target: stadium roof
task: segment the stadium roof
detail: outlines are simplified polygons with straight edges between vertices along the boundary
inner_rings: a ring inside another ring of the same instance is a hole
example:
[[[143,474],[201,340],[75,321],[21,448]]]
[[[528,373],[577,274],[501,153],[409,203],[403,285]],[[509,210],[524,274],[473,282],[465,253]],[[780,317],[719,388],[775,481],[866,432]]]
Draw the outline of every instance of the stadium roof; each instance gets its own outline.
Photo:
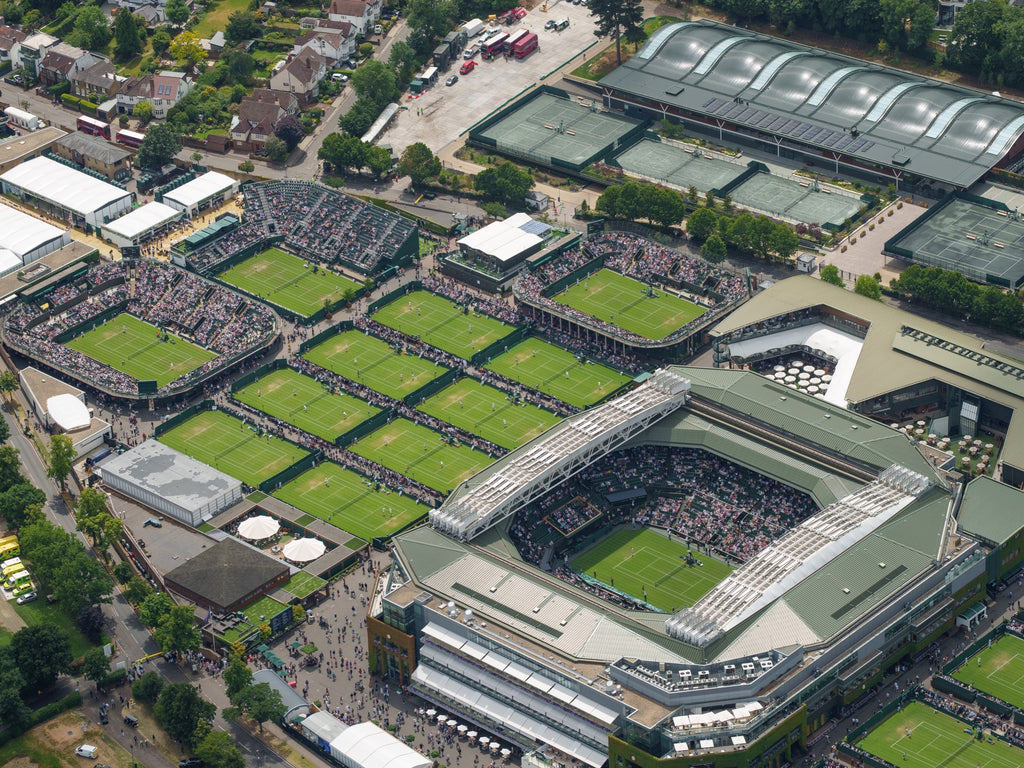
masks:
[[[137,208],[125,215],[106,224],[103,228],[128,239],[133,239],[183,215],[182,211],[154,201]]]
[[[57,162],[47,157],[37,157],[22,163],[0,176],[0,180],[25,191],[35,196],[84,216],[129,196],[128,192],[106,182]]]
[[[657,30],[635,56],[599,81],[603,89],[657,105],[663,104],[728,125],[742,126],[751,131],[790,139],[795,143],[812,145],[825,154],[845,155],[857,161],[909,172],[961,187],[969,186],[999,162],[1024,132],[1024,107],[1017,102],[747,30],[706,20],[669,24]]]
[[[66,232],[44,221],[5,204],[0,204],[0,249],[7,249],[23,260],[25,256],[49,242],[63,238]]]
[[[238,182],[230,177],[214,171],[210,171],[163,195],[164,199],[177,202],[186,209],[199,204],[235,186]]]
[[[1017,376],[1018,362],[984,351],[984,344],[974,337],[902,310],[808,276],[796,276],[781,281],[753,297],[710,331],[712,338],[727,337],[730,333],[772,318],[809,308],[825,306],[870,323],[863,347],[847,391],[847,399],[853,403],[861,403],[916,384],[937,380],[967,392],[1024,413],[1024,379]],[[1024,428],[1013,419],[1008,429],[1000,458],[1015,467],[1024,467]]]
[[[978,476],[967,485],[958,522],[960,528],[971,534],[994,544],[1003,544],[1024,527],[1024,495],[1020,490],[985,476]]]
[[[249,595],[253,595],[266,584],[289,570],[287,565],[254,548],[229,537],[218,542],[165,575],[167,581],[179,586],[217,606],[231,606],[239,603]]]

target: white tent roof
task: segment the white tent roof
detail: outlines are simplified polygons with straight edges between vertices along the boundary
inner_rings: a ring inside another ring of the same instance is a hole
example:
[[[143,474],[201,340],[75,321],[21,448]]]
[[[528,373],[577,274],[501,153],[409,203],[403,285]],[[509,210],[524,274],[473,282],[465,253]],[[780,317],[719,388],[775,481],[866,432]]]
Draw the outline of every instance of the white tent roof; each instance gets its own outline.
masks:
[[[314,538],[303,538],[301,539],[294,539],[286,544],[282,549],[282,553],[285,558],[294,562],[308,562],[314,560],[323,555],[326,550],[324,543]]]
[[[46,404],[46,409],[51,418],[63,429],[68,432],[88,426],[91,422],[87,406],[71,393],[65,393],[48,398]]]
[[[4,204],[0,204],[0,249],[7,249],[22,259],[28,254],[46,243],[64,236],[64,231],[44,221]]]
[[[21,257],[10,249],[0,247],[0,274],[8,274],[12,271],[22,267],[24,262]]]
[[[129,196],[128,192],[103,181],[57,162],[47,157],[38,157],[22,163],[0,176],[0,180],[24,190],[38,197],[84,216]]]
[[[105,225],[105,229],[128,239],[133,239],[183,215],[182,211],[178,210],[159,202],[150,202]]]
[[[350,726],[330,743],[331,749],[345,755],[350,763],[367,768],[430,768],[432,761],[417,752],[371,722],[364,722]]]
[[[218,194],[222,193],[237,183],[234,179],[223,174],[211,171],[163,195],[165,200],[172,200],[187,208],[205,201]]]
[[[526,250],[542,242],[542,238],[523,229],[524,225],[532,224],[533,220],[526,213],[518,213],[502,221],[495,222],[462,238],[458,242],[460,246],[480,251],[499,261],[507,261]]]
[[[267,515],[260,515],[245,520],[240,523],[238,529],[238,535],[245,539],[254,540],[264,539],[274,535],[280,530],[280,525],[278,521]]]

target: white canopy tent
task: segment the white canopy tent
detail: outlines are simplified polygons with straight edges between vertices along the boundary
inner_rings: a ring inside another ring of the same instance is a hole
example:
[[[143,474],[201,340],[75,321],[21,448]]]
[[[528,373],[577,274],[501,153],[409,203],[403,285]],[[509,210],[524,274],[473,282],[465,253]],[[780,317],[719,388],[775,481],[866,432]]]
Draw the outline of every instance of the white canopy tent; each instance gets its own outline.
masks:
[[[66,393],[47,398],[46,409],[51,418],[66,432],[72,431],[86,427],[91,423],[91,417],[85,404],[72,394]]]
[[[324,543],[314,538],[304,538],[300,539],[295,539],[287,543],[282,549],[282,553],[286,559],[295,562],[310,562],[322,556],[326,550]]]
[[[259,540],[268,538],[276,534],[280,529],[280,525],[278,521],[271,517],[266,515],[261,515],[244,520],[238,527],[238,535],[249,540]]]

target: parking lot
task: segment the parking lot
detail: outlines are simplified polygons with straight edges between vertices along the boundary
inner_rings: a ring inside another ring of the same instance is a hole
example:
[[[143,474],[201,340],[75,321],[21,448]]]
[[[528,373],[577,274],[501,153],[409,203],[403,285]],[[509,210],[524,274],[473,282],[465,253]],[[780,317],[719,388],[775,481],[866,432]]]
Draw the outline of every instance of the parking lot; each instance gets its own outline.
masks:
[[[470,73],[461,76],[453,86],[445,86],[444,82],[451,74],[457,74],[463,62],[461,57],[440,74],[437,85],[419,96],[403,93],[400,103],[404,108],[378,143],[392,145],[397,152],[420,140],[436,152],[454,140],[463,141],[458,135],[530,86],[546,83],[556,86],[559,78],[557,73],[544,81],[540,78],[572,60],[573,67],[584,60],[580,53],[596,43],[595,49],[602,49],[607,43],[594,37],[594,23],[586,7],[560,0],[549,4],[546,13],[537,8],[520,21],[502,28],[512,33],[524,27],[539,36],[539,48],[523,59],[497,57],[493,62],[476,57],[477,67]],[[569,18],[570,26],[561,32],[544,29],[545,21]],[[470,40],[466,47],[479,44],[482,35]]]

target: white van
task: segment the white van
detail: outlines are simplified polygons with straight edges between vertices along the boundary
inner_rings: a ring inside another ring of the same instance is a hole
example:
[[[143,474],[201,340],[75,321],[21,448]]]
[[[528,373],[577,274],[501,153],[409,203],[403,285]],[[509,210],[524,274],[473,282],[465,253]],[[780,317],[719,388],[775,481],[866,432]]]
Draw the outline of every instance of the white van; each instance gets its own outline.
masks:
[[[78,756],[85,757],[91,759],[96,759],[98,755],[98,750],[96,746],[87,744],[83,744],[76,748],[75,753]]]

